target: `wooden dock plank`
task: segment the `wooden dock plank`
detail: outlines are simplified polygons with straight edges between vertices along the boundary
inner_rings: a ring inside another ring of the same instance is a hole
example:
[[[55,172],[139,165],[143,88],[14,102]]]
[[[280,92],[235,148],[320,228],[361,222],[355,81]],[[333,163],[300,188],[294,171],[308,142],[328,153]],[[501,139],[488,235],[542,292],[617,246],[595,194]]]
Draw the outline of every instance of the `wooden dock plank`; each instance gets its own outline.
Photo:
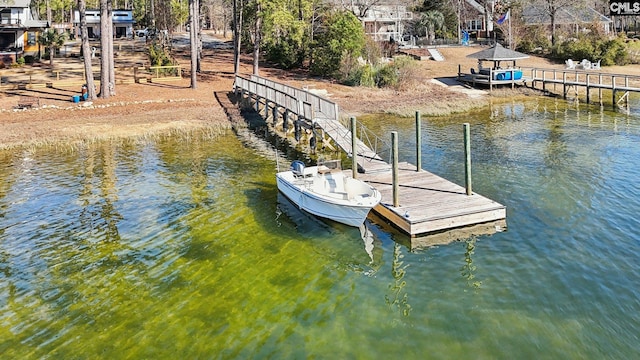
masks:
[[[415,171],[415,167],[407,163],[402,163],[398,174],[399,182],[399,207],[393,207],[393,186],[391,180],[391,173],[377,174],[370,175],[366,174],[359,175],[359,179],[366,181],[379,190],[382,196],[382,201],[374,210],[379,215],[391,221],[398,227],[412,236],[453,228],[461,227],[473,224],[484,223],[506,219],[506,207],[477,193],[467,196],[465,188],[427,171]]]

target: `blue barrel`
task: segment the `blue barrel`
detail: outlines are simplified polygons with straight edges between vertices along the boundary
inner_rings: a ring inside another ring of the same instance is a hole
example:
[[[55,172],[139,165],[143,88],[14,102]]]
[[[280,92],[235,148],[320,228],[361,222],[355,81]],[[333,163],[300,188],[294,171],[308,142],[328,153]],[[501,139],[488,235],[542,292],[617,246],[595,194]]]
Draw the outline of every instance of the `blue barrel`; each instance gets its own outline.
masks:
[[[72,99],[73,103],[79,103],[80,101],[80,96],[78,95],[74,95],[73,97],[72,95]]]

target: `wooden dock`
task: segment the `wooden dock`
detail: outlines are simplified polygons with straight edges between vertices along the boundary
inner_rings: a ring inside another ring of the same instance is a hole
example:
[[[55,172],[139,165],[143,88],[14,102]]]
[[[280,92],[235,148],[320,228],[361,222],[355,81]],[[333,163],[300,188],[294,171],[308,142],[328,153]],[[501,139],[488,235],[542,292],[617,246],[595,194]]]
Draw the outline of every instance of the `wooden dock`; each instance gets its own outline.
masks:
[[[529,79],[524,76],[517,78],[513,75],[519,71],[523,71],[519,68],[514,68],[501,70],[487,69],[482,73],[466,73],[462,72],[461,65],[458,65],[458,73],[457,77],[458,81],[466,83],[474,87],[478,85],[488,86],[490,93],[494,87],[501,85],[510,85],[512,89],[517,85],[524,85]],[[502,76],[508,79],[501,79]]]
[[[505,206],[476,193],[466,196],[466,189],[443,178],[424,170],[416,171],[416,166],[408,163],[399,163],[399,207],[393,207],[391,173],[359,174],[358,178],[369,183],[382,193],[382,202],[374,208],[375,212],[385,219],[390,221],[404,232],[412,236],[418,236],[440,232],[445,230],[506,219],[506,210]]]
[[[540,90],[547,92],[560,92],[565,99],[571,95],[576,99],[580,99],[582,89],[587,103],[592,103],[593,96],[597,95],[597,101],[603,106],[603,90],[611,91],[611,102],[614,107],[619,106],[623,103],[628,107],[628,97],[630,92],[640,93],[640,76],[612,73],[606,73],[595,70],[573,69],[550,69],[530,67],[524,67],[521,69],[527,73],[527,82],[534,88],[541,86]],[[596,94],[591,94],[596,90]]]
[[[355,175],[360,179],[369,183],[381,192],[383,201],[372,210],[381,218],[412,238],[436,235],[438,239],[450,238],[442,233],[455,229],[484,225],[482,234],[492,233],[506,227],[506,206],[475,193],[466,194],[468,189],[407,163],[401,163],[398,167],[398,203],[394,207],[393,183],[391,165],[383,160],[373,148],[365,144],[362,139],[357,139],[355,156],[362,173]],[[237,77],[234,86],[235,92],[252,101],[258,112],[274,117],[281,115],[283,121],[287,121],[291,116],[310,121],[313,125],[321,127],[337,146],[353,157],[352,134],[338,119],[338,106],[326,99],[313,96],[304,91],[252,75],[251,79]],[[259,110],[259,104],[263,104],[264,108]]]

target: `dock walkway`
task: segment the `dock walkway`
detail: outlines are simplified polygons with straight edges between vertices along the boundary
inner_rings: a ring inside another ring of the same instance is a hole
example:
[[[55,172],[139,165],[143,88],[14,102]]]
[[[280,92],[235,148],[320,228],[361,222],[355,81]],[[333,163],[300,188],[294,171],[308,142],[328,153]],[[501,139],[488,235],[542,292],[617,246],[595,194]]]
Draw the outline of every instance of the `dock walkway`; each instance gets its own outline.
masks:
[[[381,192],[383,201],[372,210],[384,220],[389,222],[412,238],[480,224],[494,224],[499,227],[506,227],[506,206],[475,193],[467,195],[465,188],[408,163],[401,163],[398,167],[399,206],[393,206],[393,189],[391,165],[386,162],[360,139],[357,140],[357,164],[364,166],[364,174],[357,174],[358,178],[369,183]],[[264,114],[279,114],[278,108],[284,109],[284,113],[293,113],[299,119],[305,119],[322,128],[343,151],[352,155],[351,142],[351,132],[339,121],[337,104],[300,89],[293,88],[261,77],[253,76],[249,79],[237,76],[234,85],[234,90],[253,102],[256,107],[260,104],[265,104]],[[290,115],[283,115],[286,122]]]
[[[592,102],[592,90],[597,90],[597,98],[600,105],[603,105],[603,90],[611,91],[611,102],[614,107],[624,103],[628,107],[628,99],[629,93],[640,93],[640,76],[634,75],[601,72],[596,70],[572,69],[550,69],[531,67],[522,67],[523,72],[528,73],[526,77],[532,88],[536,88],[537,84],[541,84],[541,90],[548,92],[557,91],[555,86],[561,86],[562,95],[565,99],[572,93],[577,100],[580,95],[580,90],[583,89],[587,104]]]

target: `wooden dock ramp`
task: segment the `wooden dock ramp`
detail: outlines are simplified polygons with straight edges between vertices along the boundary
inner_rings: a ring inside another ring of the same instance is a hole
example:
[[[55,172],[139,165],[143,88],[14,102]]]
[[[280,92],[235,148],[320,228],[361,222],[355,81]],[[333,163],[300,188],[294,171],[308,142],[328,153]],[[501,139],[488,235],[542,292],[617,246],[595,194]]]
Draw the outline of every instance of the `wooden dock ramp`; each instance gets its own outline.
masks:
[[[353,153],[351,141],[351,131],[341,124],[341,122],[335,119],[317,117],[313,119],[317,125],[321,127],[328,136],[346,153],[351,157]],[[390,171],[391,167],[373,150],[368,147],[361,139],[357,139],[356,147],[357,161],[360,171],[366,173],[374,173],[382,171]]]

